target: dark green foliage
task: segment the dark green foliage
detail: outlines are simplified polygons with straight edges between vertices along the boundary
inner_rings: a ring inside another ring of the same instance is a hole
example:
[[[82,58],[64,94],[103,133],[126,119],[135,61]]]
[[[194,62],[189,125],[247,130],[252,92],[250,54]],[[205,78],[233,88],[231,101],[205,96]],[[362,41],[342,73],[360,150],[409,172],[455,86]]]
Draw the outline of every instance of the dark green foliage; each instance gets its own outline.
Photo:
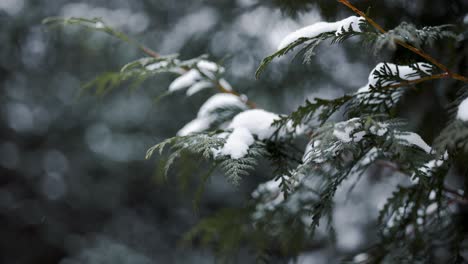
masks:
[[[270,63],[276,58],[286,55],[287,53],[295,48],[300,45],[307,42],[308,41],[312,41],[312,43],[316,43],[317,45],[323,40],[329,38],[325,36],[327,36],[332,35],[327,33],[328,34],[322,34],[320,39],[320,36],[316,38],[310,39],[312,38],[300,38],[297,40],[293,42],[284,48],[279,50],[271,55],[263,59],[255,74],[257,79],[258,78],[268,65]],[[309,44],[311,48],[314,48],[313,44]]]
[[[257,158],[265,155],[265,148],[262,142],[258,142],[251,147],[247,156],[237,159],[231,159],[227,156],[217,155],[214,154],[216,150],[221,148],[225,142],[225,138],[218,136],[220,132],[214,132],[210,133],[205,133],[174,137],[166,140],[152,147],[147,151],[146,158],[148,159],[156,152],[162,154],[166,147],[170,147],[171,153],[168,158],[165,168],[165,173],[167,173],[177,158],[186,153],[198,155],[207,160],[211,160],[219,164],[219,167],[225,172],[228,179],[231,183],[237,185],[239,182],[242,176],[248,175],[249,171],[253,170],[257,162]]]
[[[325,40],[330,40],[332,44],[340,43],[349,38],[356,36],[366,36],[370,34],[375,35],[374,33],[366,32],[358,32],[354,31],[351,24],[349,28],[343,28],[340,33],[337,34],[335,31],[331,32],[327,32],[320,34],[315,37],[309,38],[304,37],[300,38],[293,42],[289,44],[285,47],[277,51],[271,55],[263,59],[258,68],[256,72],[256,77],[258,78],[268,65],[275,59],[285,55],[297,47],[303,44],[307,43],[301,50],[302,53],[304,53],[304,62],[310,62],[315,53],[316,48]],[[363,22],[358,25],[362,29],[368,29],[367,23]]]
[[[124,65],[119,72],[110,72],[99,75],[93,80],[83,85],[83,90],[88,91],[94,89],[97,95],[102,95],[127,83],[128,83],[130,89],[135,89],[144,81],[161,73],[170,73],[179,74],[189,70],[196,68],[196,63],[201,60],[206,58],[207,56],[203,55],[197,58],[186,60],[179,60],[177,55],[170,55],[172,56],[167,56],[155,58],[149,57],[142,58]]]
[[[249,155],[241,159],[217,158],[220,166],[227,174],[231,182],[236,183],[256,165],[256,159],[263,156],[269,158],[274,167],[275,176],[269,182],[260,185],[253,194],[255,204],[240,210],[227,210],[203,221],[186,237],[189,241],[201,237],[203,244],[216,243],[221,253],[227,253],[247,242],[259,251],[259,256],[272,255],[265,250],[275,246],[266,241],[278,240],[280,251],[284,254],[296,254],[314,240],[316,228],[326,219],[331,237],[334,233],[332,225],[334,198],[343,182],[354,175],[355,181],[349,189],[350,193],[368,168],[380,160],[396,164],[396,169],[410,178],[414,185],[406,187],[400,185],[380,212],[379,222],[382,227],[379,241],[369,253],[368,262],[393,261],[412,263],[428,261],[435,246],[430,236],[449,229],[451,221],[447,218],[451,213],[443,208],[448,206],[444,188],[444,178],[448,169],[448,155],[440,150],[462,149],[467,138],[465,124],[459,121],[452,122],[436,143],[440,152],[432,152],[417,134],[403,131],[405,124],[400,120],[391,118],[395,114],[394,110],[406,88],[414,85],[411,81],[430,77],[438,72],[430,65],[418,63],[409,64],[410,74],[402,74],[398,65],[383,62],[371,72],[368,87],[355,93],[330,100],[316,98],[306,103],[288,116],[282,116],[272,124],[278,129],[270,141],[257,143],[249,149]],[[314,38],[300,38],[263,60],[257,72],[257,77],[273,59],[284,55],[304,43],[305,62],[310,61],[316,48],[322,41],[330,39],[332,43],[339,43],[350,37],[361,35],[366,42],[376,41],[376,46],[382,46],[389,41],[394,42],[400,36],[408,34],[419,40],[415,45],[431,44],[433,40],[452,36],[445,32],[446,26],[418,29],[403,23],[396,29],[384,35],[378,35],[367,28],[367,33],[355,32],[350,28],[337,35],[333,32],[321,34]],[[178,156],[182,148],[212,158],[212,149],[223,145],[222,139],[210,139],[205,134],[173,139],[178,140],[168,161]],[[289,138],[306,133],[310,136],[310,142],[301,161],[295,151],[292,142],[282,140],[286,131]],[[439,239],[452,248],[457,248],[457,235],[449,232]],[[329,119],[340,110],[350,120],[329,124]],[[218,123],[224,123],[235,116],[229,114]],[[360,29],[365,29],[367,24],[363,24]],[[190,141],[199,136],[195,143]]]
[[[443,130],[435,141],[435,146],[439,152],[447,150],[454,152],[460,151],[468,154],[468,124],[459,120],[456,120],[452,122]]]
[[[288,126],[294,127],[294,129],[299,127],[304,124],[308,124],[308,123],[316,118],[320,125],[324,124],[329,118],[345,104],[352,99],[352,96],[344,95],[342,97],[330,100],[325,99],[315,98],[313,102],[306,100],[305,105],[301,106],[295,111],[288,116],[281,117],[278,121],[275,121],[274,126],[278,127],[278,131]]]
[[[129,89],[134,89],[138,87],[144,81],[152,75],[148,72],[142,72],[133,71],[129,72],[110,72],[104,73],[98,76],[94,79],[86,83],[82,86],[83,92],[87,92],[93,90],[96,95],[104,95],[112,90],[125,84],[129,84]]]
[[[417,29],[415,25],[406,22],[402,22],[399,26],[383,34],[379,35],[374,44],[375,51],[377,52],[385,48],[390,48],[395,49],[396,47],[395,41],[401,41],[409,43],[413,45],[418,48],[421,48],[425,46],[430,46],[434,45],[435,41],[445,38],[450,38],[455,39],[456,35],[451,29],[454,25],[444,25],[432,27],[425,27],[421,29]]]
[[[452,121],[435,141],[434,147],[430,146],[416,133],[407,131],[405,121],[396,118],[396,107],[407,88],[428,80],[439,78],[441,73],[428,63],[416,63],[400,65],[385,62],[377,65],[370,74],[368,84],[354,93],[329,100],[317,98],[308,101],[288,116],[281,115],[271,124],[277,130],[269,139],[259,140],[261,132],[253,132],[257,127],[244,128],[250,140],[247,154],[238,158],[222,155],[220,151],[233,131],[227,124],[248,107],[217,107],[210,114],[209,128],[218,130],[173,137],[164,141],[149,149],[145,158],[150,158],[156,150],[161,154],[166,148],[171,150],[164,168],[166,174],[177,159],[190,155],[208,160],[213,164],[201,180],[201,184],[196,193],[195,205],[199,202],[206,181],[217,167],[224,171],[229,182],[238,185],[242,178],[254,170],[259,159],[268,158],[273,168],[273,175],[253,192],[251,202],[243,208],[223,210],[203,220],[187,234],[184,240],[214,247],[222,256],[230,255],[244,246],[255,249],[260,260],[272,255],[292,257],[307,249],[317,239],[316,228],[326,220],[328,233],[324,239],[333,241],[334,233],[332,221],[336,195],[346,180],[354,179],[349,193],[370,167],[380,162],[391,164],[393,170],[408,177],[408,184],[399,186],[383,207],[377,220],[380,227],[378,241],[373,249],[367,250],[369,263],[428,263],[431,259],[433,250],[440,243],[446,243],[451,258],[459,258],[460,239],[451,228],[453,212],[448,209],[453,195],[443,186],[452,161],[459,153],[468,152],[468,125],[459,120]],[[257,78],[274,59],[285,55],[297,47],[302,46],[300,53],[304,53],[304,62],[310,62],[319,44],[329,39],[331,44],[340,43],[351,37],[361,37],[363,42],[373,44],[376,50],[395,46],[399,42],[409,43],[419,48],[446,37],[453,38],[448,26],[425,27],[420,30],[407,22],[383,34],[377,33],[364,21],[359,25],[362,32],[355,32],[351,26],[338,32],[326,32],[311,38],[299,38],[263,60],[256,73]],[[207,75],[196,65],[204,56],[183,62],[175,56],[144,58],[125,65],[119,73],[108,73],[91,82],[85,87],[96,87],[98,93],[104,93],[113,87],[131,80],[137,84],[158,72],[173,72],[182,74],[188,70],[197,70],[204,79],[217,84],[222,71],[216,72],[214,77]],[[83,20],[79,19],[61,20],[53,19],[45,22],[80,24],[109,33],[130,42],[98,20]],[[293,138],[308,137],[309,142],[306,150],[296,148]],[[453,105],[457,106],[466,95],[461,95]],[[308,1],[296,3],[300,6],[306,6]],[[245,98],[232,91],[244,102]],[[335,113],[343,113],[335,120]],[[436,241],[431,240],[435,236],[439,236]]]
[[[457,119],[456,114],[457,116],[458,107],[462,101],[468,98],[468,92],[466,92],[466,88],[468,88],[468,86],[464,86],[460,91],[458,97],[447,107],[447,111],[450,115],[451,119],[447,126],[443,129],[439,135],[435,140],[434,145],[435,149],[441,154],[446,151],[450,151],[451,153],[455,153],[459,152],[464,153],[468,153],[468,125],[467,123]]]

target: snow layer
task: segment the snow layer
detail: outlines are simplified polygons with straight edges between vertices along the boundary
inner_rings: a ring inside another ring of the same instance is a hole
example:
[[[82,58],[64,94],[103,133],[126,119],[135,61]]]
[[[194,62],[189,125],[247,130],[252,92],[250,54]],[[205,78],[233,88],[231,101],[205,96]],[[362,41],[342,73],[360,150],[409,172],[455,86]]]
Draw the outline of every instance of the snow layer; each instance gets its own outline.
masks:
[[[430,153],[432,149],[421,137],[421,136],[416,133],[412,132],[400,132],[399,134],[395,134],[396,138],[401,140],[402,142],[401,143],[411,146],[415,146],[418,147],[423,150],[427,153]]]
[[[227,129],[232,129],[232,132],[227,139],[227,141],[223,148],[218,151],[219,154],[230,156],[234,159],[242,158],[246,155],[250,146],[254,143],[253,136],[255,135],[260,140],[264,140],[270,138],[276,130],[276,128],[271,126],[274,121],[280,117],[276,114],[259,109],[255,109],[242,112],[235,116]]]
[[[345,143],[348,143],[352,141],[357,142],[361,141],[363,137],[367,133],[364,131],[362,131],[362,125],[359,121],[359,118],[354,118],[347,121],[335,124],[333,134],[336,138]]]
[[[196,133],[204,131],[210,128],[211,123],[214,121],[212,117],[204,117],[202,118],[197,118],[193,120],[188,123],[181,129],[177,132],[178,137],[179,136],[185,136],[194,133]]]
[[[232,94],[222,93],[218,93],[209,98],[200,108],[197,115],[197,118],[186,124],[176,135],[183,136],[190,134],[201,132],[206,130],[210,128],[211,124],[216,120],[216,110],[225,107],[235,107],[241,109],[248,109],[244,102],[243,103],[239,97]]]
[[[232,132],[227,139],[225,144],[218,154],[223,155],[229,155],[233,159],[238,159],[243,157],[248,154],[249,147],[255,142],[254,138],[248,129],[243,127],[239,127]]]
[[[355,32],[361,32],[359,25],[360,21],[364,21],[364,18],[355,16],[352,16],[347,18],[340,21],[334,22],[319,22],[295,31],[287,35],[280,43],[277,50],[281,50],[300,38],[312,38],[316,37],[322,33],[333,32],[337,35],[342,34],[343,30],[347,30],[351,27]]]
[[[241,109],[245,109],[247,108],[245,104],[241,100],[238,96],[232,94],[224,93],[218,93],[209,98],[200,108],[197,117],[202,117],[211,115],[216,109],[224,107],[237,107]]]
[[[380,151],[378,148],[374,147],[372,147],[359,162],[361,166],[365,166],[369,165],[375,161],[380,155]]]
[[[461,103],[458,108],[457,116],[457,120],[458,119],[465,122],[468,121],[468,97],[461,102]]]
[[[408,81],[419,79],[420,75],[418,71],[413,68],[409,66],[392,64],[393,63],[380,63],[370,72],[368,79],[368,83],[357,91],[357,93],[364,93],[369,91],[371,86],[375,87],[379,82],[379,78],[375,77],[375,73],[385,68],[390,69],[394,75],[398,75],[401,79]],[[420,70],[429,75],[432,68],[431,64],[424,63],[417,63]],[[383,81],[383,80],[379,83],[383,86],[398,84],[394,81]]]
[[[205,88],[212,87],[207,85],[208,80],[203,80],[207,77],[212,80],[214,80],[216,76],[216,73],[220,73],[224,72],[224,68],[219,66],[215,63],[210,61],[204,60],[200,60],[196,65],[196,69],[192,69],[184,73],[173,81],[170,85],[168,91],[172,92],[180,90],[191,87],[187,93],[189,96]]]
[[[189,88],[186,93],[187,96],[190,96],[204,89],[209,88],[213,86],[213,83],[209,81],[198,81]]]
[[[210,61],[204,60],[202,60],[197,63],[197,67],[202,73],[206,75],[210,78],[214,78],[214,73],[218,72],[219,70],[220,72],[224,71],[224,69],[219,67],[216,63]]]
[[[147,64],[145,68],[150,71],[153,71],[161,69],[166,67],[170,64],[166,61],[158,61],[160,62],[156,62],[148,65]]]
[[[418,168],[418,171],[424,174],[425,176],[430,177],[431,177],[434,172],[438,169],[443,166],[446,161],[448,160],[449,156],[447,150],[442,156],[436,159],[431,160],[425,163],[422,167]]]
[[[202,78],[201,74],[197,71],[198,70],[192,69],[183,74],[174,80],[173,81],[170,85],[168,89],[171,92],[177,91],[191,86],[202,79]]]
[[[232,121],[228,128],[233,129],[239,128],[243,127],[248,129],[250,133],[255,135],[261,140],[267,139],[271,137],[276,130],[276,128],[271,126],[271,125],[275,120],[279,119],[279,115],[260,109],[251,109],[243,112],[237,115]]]

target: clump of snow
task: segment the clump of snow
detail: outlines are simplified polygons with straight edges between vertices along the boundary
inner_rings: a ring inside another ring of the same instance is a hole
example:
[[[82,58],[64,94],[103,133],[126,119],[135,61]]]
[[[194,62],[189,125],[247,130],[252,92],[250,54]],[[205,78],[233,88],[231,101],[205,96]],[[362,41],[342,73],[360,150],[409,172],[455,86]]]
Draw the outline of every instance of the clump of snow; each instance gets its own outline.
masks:
[[[398,65],[390,63],[380,63],[370,72],[368,79],[368,83],[357,91],[357,93],[365,93],[370,91],[370,86],[374,87],[379,84],[382,86],[386,86],[398,84],[398,82],[391,80],[382,80],[377,77],[376,73],[384,69],[391,71],[392,75],[397,76],[403,80],[408,81],[419,79],[421,77],[420,74],[415,68],[416,67],[425,73],[429,75],[432,68],[431,64],[425,63],[417,63],[410,66],[402,65]]]
[[[444,165],[444,164],[448,159],[448,152],[445,152],[441,157],[431,160],[425,163],[422,167],[418,168],[418,171],[423,174],[427,177],[431,177],[436,170]],[[413,174],[411,178],[415,178],[417,176]],[[431,194],[432,196],[432,191]]]
[[[370,133],[377,136],[382,136],[386,134],[388,130],[388,124],[384,123],[379,123],[376,125],[374,125],[369,128]]]
[[[218,93],[209,98],[200,108],[197,117],[202,117],[207,116],[212,114],[216,109],[224,107],[233,107],[233,106],[237,107],[241,109],[245,109],[247,108],[245,104],[241,100],[238,96],[232,94],[222,93]]]
[[[295,31],[287,35],[280,43],[277,50],[281,50],[300,38],[313,38],[318,36],[323,33],[331,32],[335,32],[336,35],[342,34],[344,30],[347,30],[351,27],[353,31],[361,32],[359,25],[360,22],[365,21],[363,17],[352,16],[347,18],[340,21],[334,22],[319,22]]]
[[[252,139],[254,135],[260,140],[264,140],[270,138],[276,130],[276,128],[271,126],[275,120],[279,119],[279,115],[259,109],[253,109],[242,112],[235,116],[230,124],[229,123],[228,129],[233,129],[231,134],[227,139],[227,143],[216,153],[218,154],[230,156],[234,159],[242,158],[246,155],[249,148],[254,142]],[[240,146],[229,144],[227,144],[232,142]],[[247,136],[248,133],[250,137]]]
[[[369,165],[370,164],[376,160],[379,156],[380,155],[380,151],[378,148],[374,147],[370,149],[361,160],[359,163],[360,165],[365,166]]]
[[[468,121],[468,98],[465,98],[460,104],[458,108],[457,115],[457,119],[458,119],[465,122]]]
[[[200,108],[197,115],[197,118],[193,120],[184,126],[177,134],[180,136],[184,136],[193,133],[201,132],[206,130],[210,128],[211,124],[216,120],[217,114],[214,112],[218,109],[226,107],[234,107],[238,108],[242,110],[248,107],[244,104],[239,97],[232,94],[222,93],[218,93],[209,98]]]
[[[223,72],[225,70],[221,67],[219,67],[216,63],[209,61],[205,60],[201,60],[197,63],[197,67],[200,72],[204,74],[210,78],[214,78],[215,77],[215,73],[219,72]]]
[[[200,91],[204,89],[209,88],[213,86],[213,83],[209,81],[198,81],[189,88],[186,93],[187,96],[191,96]]]
[[[248,129],[243,127],[239,127],[232,132],[227,139],[225,144],[218,154],[223,155],[229,155],[233,159],[238,159],[243,157],[248,154],[249,147],[253,144],[255,140],[253,136]]]
[[[145,68],[150,71],[153,71],[161,69],[166,67],[170,64],[166,61],[160,61],[158,62],[153,63],[146,65],[146,67]]]
[[[359,118],[354,118],[347,121],[335,124],[333,134],[336,138],[345,143],[354,142],[358,142],[362,140],[363,136],[365,136],[367,132],[358,130],[362,130],[362,125],[360,121],[359,123]]]
[[[181,129],[177,132],[178,137],[179,136],[185,136],[194,133],[196,133],[204,131],[210,128],[211,123],[214,122],[213,117],[209,116],[207,117],[197,118],[193,120],[188,123]]]
[[[444,164],[448,159],[449,156],[447,150],[444,154],[437,158],[429,161],[417,169],[417,172],[413,173],[410,178],[412,183],[414,184],[418,184],[421,176],[430,177],[432,177],[435,172],[444,165]],[[431,191],[429,198],[431,200],[435,199],[436,193],[433,191]]]
[[[101,22],[99,21],[95,23],[95,28],[98,29],[102,29],[106,26]]]
[[[200,73],[196,70],[192,69],[173,80],[168,89],[171,92],[177,91],[191,86],[193,85],[202,79],[202,77]]]
[[[267,139],[271,137],[276,130],[276,128],[271,126],[274,121],[279,119],[279,115],[260,109],[251,109],[243,112],[234,117],[228,128],[231,129],[242,128],[240,127],[247,128],[250,132],[250,133],[257,136],[261,140]]]
[[[172,81],[168,89],[171,92],[181,90],[189,87],[192,88],[187,91],[187,95],[191,95],[203,89],[208,88],[213,86],[212,82],[208,81],[216,79],[216,73],[222,73],[225,69],[213,62],[205,60],[201,60],[197,62],[196,67],[195,68],[185,72],[180,76]],[[160,65],[157,65],[153,67],[160,67]],[[228,85],[226,89],[229,89],[230,85]],[[224,83],[228,83],[225,80]]]
[[[438,207],[438,204],[437,203],[433,203],[429,205],[426,209],[426,215],[430,215],[437,211]]]
[[[123,66],[121,70],[121,72],[125,72],[130,69],[134,69],[132,68],[137,64],[138,64],[143,68],[148,71],[156,71],[163,70],[180,74],[182,74],[186,72],[178,66],[177,65],[181,62],[177,59],[169,58],[163,58],[159,60],[155,60],[154,58],[146,57],[137,60],[129,63]]]
[[[416,133],[412,132],[400,132],[396,134],[395,133],[395,137],[400,140],[401,140],[401,143],[410,146],[415,146],[423,150],[427,153],[430,153],[432,149],[421,137],[421,136]]]
[[[362,263],[366,261],[369,257],[370,256],[366,253],[361,253],[357,255],[353,258],[353,262],[358,263]]]

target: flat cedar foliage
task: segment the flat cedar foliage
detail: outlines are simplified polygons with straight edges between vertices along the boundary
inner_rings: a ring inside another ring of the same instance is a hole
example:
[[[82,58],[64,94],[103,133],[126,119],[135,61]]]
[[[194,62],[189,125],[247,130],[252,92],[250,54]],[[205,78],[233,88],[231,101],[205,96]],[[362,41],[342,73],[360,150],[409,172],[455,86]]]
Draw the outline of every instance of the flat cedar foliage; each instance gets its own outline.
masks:
[[[229,262],[240,249],[247,248],[255,253],[259,262],[269,262],[273,259],[293,259],[301,253],[321,243],[334,243],[335,232],[332,224],[334,199],[343,182],[353,179],[349,193],[368,170],[382,167],[407,176],[408,182],[398,186],[382,207],[375,222],[378,228],[370,247],[340,257],[345,263],[433,263],[437,251],[445,263],[462,263],[466,223],[460,225],[461,206],[468,204],[468,199],[463,190],[449,189],[446,179],[450,174],[457,173],[467,180],[467,170],[453,169],[467,163],[468,141],[468,109],[467,88],[468,78],[452,70],[437,58],[432,57],[427,50],[436,48],[455,49],[456,45],[440,47],[436,44],[442,40],[455,43],[459,37],[455,25],[422,26],[404,22],[389,30],[382,28],[372,17],[372,12],[363,12],[347,0],[338,0],[334,8],[349,9],[356,17],[346,22],[313,25],[296,34],[298,36],[259,63],[256,78],[262,78],[262,73],[268,70],[268,65],[280,57],[291,54],[302,55],[305,63],[312,62],[319,46],[338,45],[351,39],[349,45],[365,46],[360,56],[373,55],[398,48],[407,51],[396,54],[392,60],[379,63],[369,74],[368,84],[354,92],[332,99],[313,98],[288,115],[274,114],[258,108],[255,100],[237,92],[223,77],[225,70],[220,63],[209,61],[209,54],[190,59],[182,59],[177,55],[161,55],[111,27],[99,19],[69,18],[48,18],[43,23],[53,25],[76,24],[107,33],[140,49],[146,56],[122,66],[121,71],[102,74],[84,85],[84,89],[99,94],[105,94],[117,87],[124,85],[136,87],[142,82],[160,73],[169,72],[178,76],[160,100],[171,100],[165,95],[185,89],[188,97],[204,89],[213,89],[218,92],[201,107],[196,118],[179,131],[177,135],[149,148],[146,159],[156,154],[165,156],[164,169],[166,174],[174,167],[189,166],[179,161],[188,157],[208,161],[207,172],[202,175],[194,200],[195,207],[201,198],[205,184],[215,171],[222,171],[232,184],[237,185],[254,170],[259,161],[269,161],[273,170],[270,180],[258,186],[244,207],[224,209],[200,221],[183,239],[188,244],[211,247],[219,254],[220,259]],[[431,144],[426,143],[415,131],[408,131],[407,124],[396,109],[402,97],[409,91],[421,92],[420,85],[436,81],[454,83],[459,87],[456,99],[446,105],[446,110],[450,120]],[[309,1],[289,1],[307,9]]]

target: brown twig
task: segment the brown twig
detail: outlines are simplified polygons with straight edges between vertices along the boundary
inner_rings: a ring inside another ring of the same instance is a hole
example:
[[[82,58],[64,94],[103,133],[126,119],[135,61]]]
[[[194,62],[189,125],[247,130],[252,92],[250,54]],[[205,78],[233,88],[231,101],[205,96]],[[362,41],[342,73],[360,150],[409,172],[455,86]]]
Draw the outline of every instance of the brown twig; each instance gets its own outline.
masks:
[[[141,52],[142,51],[151,57],[152,57],[156,59],[160,58],[160,54],[154,51],[147,47],[140,44],[139,44]]]
[[[418,79],[400,82],[397,84],[386,86],[384,87],[387,88],[397,88],[410,85],[414,85],[420,83],[431,80],[442,79],[450,78],[449,74],[447,73],[441,73],[443,74],[439,74],[423,77]]]
[[[363,12],[350,3],[348,0],[338,0],[339,2],[343,4],[349,8],[357,14],[364,18],[375,28],[382,33],[386,33],[386,31],[377,23]]]
[[[422,57],[437,67],[441,70],[447,75],[442,78],[450,78],[464,82],[468,82],[468,78],[462,75],[456,73],[452,73],[447,66],[439,62],[434,58],[428,54],[421,50],[405,42],[400,40],[396,40],[395,43],[405,48]],[[380,25],[367,15],[363,12],[357,8],[347,0],[337,0],[341,3],[349,8],[354,12],[364,18],[370,24],[375,28],[382,33],[386,33],[386,30],[380,26]],[[429,79],[425,79],[421,81],[431,80]],[[441,79],[440,77],[435,79]]]

